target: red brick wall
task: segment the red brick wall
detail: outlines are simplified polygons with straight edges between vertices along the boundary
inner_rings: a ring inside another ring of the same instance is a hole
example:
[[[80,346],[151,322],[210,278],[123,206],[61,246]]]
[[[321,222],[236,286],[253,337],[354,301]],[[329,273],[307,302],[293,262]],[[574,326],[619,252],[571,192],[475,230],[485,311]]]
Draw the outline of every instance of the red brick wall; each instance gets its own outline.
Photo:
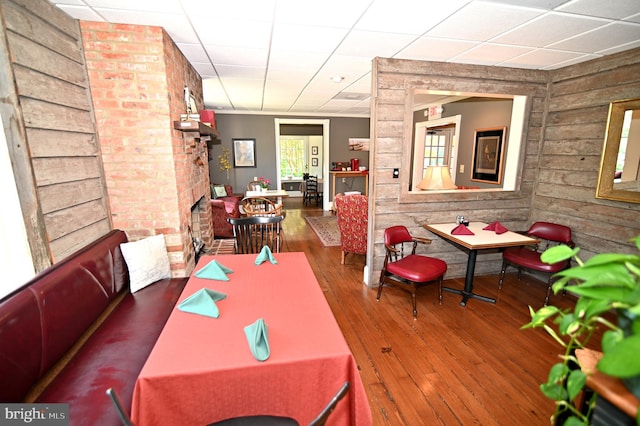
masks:
[[[206,145],[184,137],[182,132],[173,129],[173,123],[185,111],[183,89],[186,84],[202,106],[202,80],[163,29],[156,27],[81,21],[81,27],[106,181],[114,228],[124,229],[132,240],[161,233],[165,234],[174,277],[189,275],[194,267],[194,255],[189,228],[191,224],[191,208],[202,197],[209,198],[209,177]],[[205,244],[210,245],[213,237],[210,221],[200,226]]]

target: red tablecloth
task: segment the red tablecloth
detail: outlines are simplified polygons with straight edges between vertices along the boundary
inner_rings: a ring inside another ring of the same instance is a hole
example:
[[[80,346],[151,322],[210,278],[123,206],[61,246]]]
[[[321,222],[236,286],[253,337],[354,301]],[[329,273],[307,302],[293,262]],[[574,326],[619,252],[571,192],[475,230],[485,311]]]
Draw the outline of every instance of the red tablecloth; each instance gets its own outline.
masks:
[[[276,253],[277,265],[266,262],[259,266],[254,265],[255,255],[204,256],[199,262],[196,271],[215,258],[223,265],[233,270],[228,282],[190,277],[178,303],[203,287],[228,294],[225,300],[216,302],[221,314],[218,319],[180,311],[175,308],[137,380],[133,395],[132,416],[136,425],[203,425],[234,416],[261,414],[283,415],[295,418],[299,423],[305,425],[317,415],[346,380],[352,382],[349,393],[331,416],[329,425],[370,425],[373,420],[357,366],[313,273],[304,253]],[[264,363],[252,357],[243,328],[262,317],[268,327],[271,356]]]

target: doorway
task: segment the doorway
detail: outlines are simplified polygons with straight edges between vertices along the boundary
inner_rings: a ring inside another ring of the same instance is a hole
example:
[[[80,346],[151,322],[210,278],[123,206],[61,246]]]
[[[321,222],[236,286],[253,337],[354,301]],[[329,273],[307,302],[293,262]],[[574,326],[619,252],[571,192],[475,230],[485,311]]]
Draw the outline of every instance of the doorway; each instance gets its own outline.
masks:
[[[329,163],[328,159],[329,145],[329,119],[283,119],[275,118],[276,163],[278,168],[277,179],[277,188],[295,188],[299,187],[298,183],[302,182],[302,173],[316,174],[322,181],[322,189],[324,194],[328,194],[329,188]],[[323,210],[329,210],[329,201],[326,195],[323,199]]]

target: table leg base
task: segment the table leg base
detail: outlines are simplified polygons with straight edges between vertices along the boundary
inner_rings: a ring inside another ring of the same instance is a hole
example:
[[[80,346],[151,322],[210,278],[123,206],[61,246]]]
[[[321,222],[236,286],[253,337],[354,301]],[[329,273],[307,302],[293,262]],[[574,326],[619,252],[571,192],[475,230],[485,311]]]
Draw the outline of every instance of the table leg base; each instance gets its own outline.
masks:
[[[464,290],[460,290],[447,287],[443,287],[443,290],[461,295],[463,296],[459,306],[466,306],[468,299],[476,299],[490,303],[496,303],[496,299],[476,294],[472,292],[468,292]]]

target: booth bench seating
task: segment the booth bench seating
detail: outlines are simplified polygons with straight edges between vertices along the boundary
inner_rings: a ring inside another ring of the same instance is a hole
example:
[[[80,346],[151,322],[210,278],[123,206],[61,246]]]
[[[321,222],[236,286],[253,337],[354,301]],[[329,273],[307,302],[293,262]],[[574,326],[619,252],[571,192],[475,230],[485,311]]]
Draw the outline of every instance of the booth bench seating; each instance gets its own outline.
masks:
[[[70,425],[120,425],[120,419],[105,392],[110,386],[116,389],[126,406],[130,408],[135,381],[186,283],[187,278],[163,279],[132,294],[129,290],[129,273],[119,245],[128,240],[124,231],[114,230],[79,251],[42,272],[22,287],[0,300],[0,402],[68,403]]]

